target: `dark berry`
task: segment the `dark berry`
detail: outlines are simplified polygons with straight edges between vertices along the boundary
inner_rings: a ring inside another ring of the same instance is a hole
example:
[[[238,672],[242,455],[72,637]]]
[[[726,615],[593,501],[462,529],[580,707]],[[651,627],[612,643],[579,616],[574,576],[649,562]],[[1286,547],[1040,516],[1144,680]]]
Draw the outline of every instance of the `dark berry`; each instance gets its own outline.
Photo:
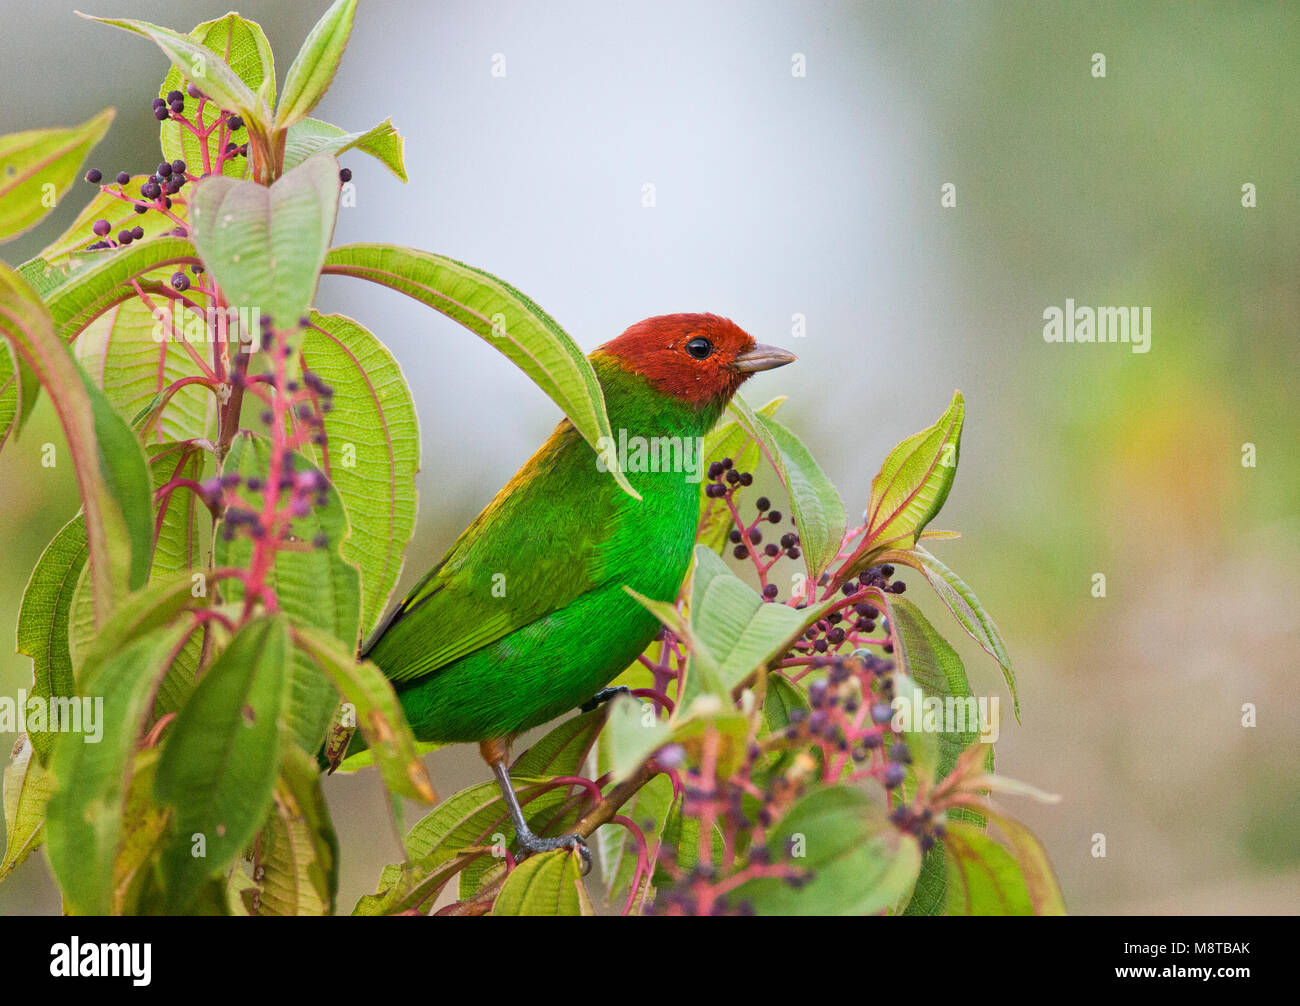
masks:
[[[172,167],[170,162],[165,161],[160,163],[156,172],[156,175],[166,178],[172,174]]]
[[[244,123],[241,117],[237,115],[231,115],[227,121],[228,129],[233,132],[237,131],[243,127]]]
[[[715,481],[721,477],[726,470],[720,461],[714,461],[709,466],[707,472],[708,480]]]
[[[776,585],[769,583],[763,588],[763,596],[770,600],[776,598],[778,594],[778,589]]]
[[[774,511],[769,512],[767,519],[772,523],[778,523],[782,520],[782,515],[780,511]]]
[[[188,83],[186,90],[190,97],[197,99],[204,97],[199,90],[193,83]]]
[[[144,231],[142,226],[136,225],[131,232],[133,239],[138,240],[143,239],[144,235]]]
[[[182,272],[175,272],[170,279],[170,283],[173,288],[178,291],[183,291],[189,288],[190,284],[188,277]]]
[[[111,231],[111,224],[105,219],[99,219],[93,224],[92,229],[95,234],[101,237],[105,236]]]
[[[185,174],[187,166],[185,160],[178,159],[171,162],[171,166],[174,172],[181,174]]]
[[[756,508],[760,513],[766,511],[770,508],[770,500],[766,497],[759,497],[755,502]]]
[[[161,188],[157,182],[153,181],[148,181],[141,186],[141,193],[147,200],[156,200],[161,194]]]
[[[765,546],[764,551],[767,556],[772,557],[776,557],[781,553],[781,549],[775,544],[770,543]]]
[[[743,486],[748,486],[752,485],[753,477],[751,473],[742,473],[740,476],[740,484]]]
[[[102,172],[98,169],[92,168],[87,171],[85,177],[86,181],[91,183],[98,184],[102,178]]]
[[[748,554],[746,546],[742,544],[735,547],[733,551],[734,556],[739,559],[744,559]]]
[[[169,108],[165,105],[160,105],[154,109],[155,118],[160,121],[166,121],[169,117]]]
[[[884,775],[884,784],[886,788],[893,789],[900,785],[905,779],[906,771],[903,765],[895,763],[891,763],[886,767]]]
[[[345,167],[340,169],[339,174],[340,181],[344,184],[352,180],[352,171],[348,168]]]
[[[124,245],[132,243],[133,237],[131,231],[127,230],[121,230],[117,237],[119,243]]]
[[[739,544],[742,540],[742,533],[737,529],[732,529],[729,534],[729,540],[734,544]]]

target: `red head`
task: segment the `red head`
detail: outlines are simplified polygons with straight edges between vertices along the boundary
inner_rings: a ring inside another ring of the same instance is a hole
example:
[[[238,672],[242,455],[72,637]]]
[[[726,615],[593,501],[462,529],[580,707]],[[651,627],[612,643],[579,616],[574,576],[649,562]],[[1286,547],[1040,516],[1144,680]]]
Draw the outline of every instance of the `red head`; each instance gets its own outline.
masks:
[[[624,368],[644,376],[660,391],[698,406],[719,399],[725,403],[752,373],[781,366],[795,360],[794,355],[776,347],[761,345],[730,320],[710,314],[675,314],[653,317],[637,323],[598,349],[619,361]]]

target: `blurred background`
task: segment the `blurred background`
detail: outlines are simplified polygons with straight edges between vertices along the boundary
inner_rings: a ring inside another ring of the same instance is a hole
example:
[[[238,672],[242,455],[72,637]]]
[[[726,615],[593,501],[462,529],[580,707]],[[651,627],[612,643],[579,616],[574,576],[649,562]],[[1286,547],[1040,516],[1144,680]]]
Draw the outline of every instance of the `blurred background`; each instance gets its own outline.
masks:
[[[338,79],[315,115],[358,130],[391,116],[406,139],[407,185],[363,154],[349,153],[358,203],[341,211],[335,241],[395,241],[447,254],[498,274],[534,298],[588,350],[648,314],[712,310],[799,354],[799,364],[749,383],[750,402],[789,395],[783,415],[826,467],[855,518],[882,458],[897,441],[934,421],[958,387],[968,407],[959,477],[937,525],[965,534],[933,549],[971,584],[1001,628],[1018,673],[1024,725],[1004,718],[998,770],[1063,796],[1057,806],[1005,802],[1043,838],[1073,913],[1293,913],[1300,910],[1300,612],[1300,454],[1296,454],[1299,329],[1300,8],[1290,4],[1109,4],[653,3],[364,2]],[[327,277],[317,307],[357,317],[392,347],[415,391],[423,429],[420,523],[402,585],[414,582],[557,422],[557,408],[485,343],[395,292]],[[149,104],[168,66],[150,42],[76,17],[70,5],[0,2],[0,133],[81,122],[111,104],[118,120],[88,161],[107,172],[148,170],[159,156]],[[40,445],[61,440],[47,397],[21,437],[0,455],[0,638],[12,641],[22,587],[46,543],[78,507],[70,466],[41,468]],[[341,909],[373,890],[381,865],[399,858],[379,780],[366,772],[326,782],[343,849]],[[1151,349],[1044,342],[1043,311],[1075,303],[1151,307]],[[325,4],[258,1],[239,10],[266,28],[282,75]],[[0,886],[0,914],[58,912],[58,900],[41,855]],[[210,2],[122,0],[91,13],[142,18],[183,30],[226,11]],[[1005,695],[996,666],[965,638],[914,575],[913,596],[959,647],[977,693]],[[89,193],[75,187],[49,220],[2,251],[11,264],[35,254],[73,220]],[[488,778],[472,748],[429,756],[442,795]],[[0,696],[30,685],[30,660],[0,646]],[[1092,596],[1093,574],[1106,574],[1106,597]],[[940,206],[944,184],[955,185],[956,206]],[[1242,727],[1243,704],[1257,709],[1257,726]]]

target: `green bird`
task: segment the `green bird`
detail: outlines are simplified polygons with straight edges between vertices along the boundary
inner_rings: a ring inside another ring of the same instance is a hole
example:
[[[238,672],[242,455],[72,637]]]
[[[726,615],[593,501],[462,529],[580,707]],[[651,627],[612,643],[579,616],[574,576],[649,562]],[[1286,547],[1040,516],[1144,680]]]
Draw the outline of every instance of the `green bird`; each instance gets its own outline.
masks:
[[[502,789],[521,849],[531,852],[574,846],[589,860],[580,837],[540,838],[529,830],[510,784],[507,760],[512,738],[593,698],[608,698],[607,684],[637,658],[659,632],[658,620],[623,589],[628,587],[649,598],[673,601],[690,567],[699,511],[700,439],[714,426],[732,395],[751,374],[787,364],[796,358],[785,350],[759,344],[731,321],[711,314],[675,314],[646,319],[588,356],[603,390],[615,442],[597,453],[566,418],[459,537],[445,556],[390,614],[361,651],[391,679],[417,739],[442,742],[476,742]],[[641,499],[630,496],[606,473],[624,442],[658,458],[678,458],[677,465],[620,464]]]

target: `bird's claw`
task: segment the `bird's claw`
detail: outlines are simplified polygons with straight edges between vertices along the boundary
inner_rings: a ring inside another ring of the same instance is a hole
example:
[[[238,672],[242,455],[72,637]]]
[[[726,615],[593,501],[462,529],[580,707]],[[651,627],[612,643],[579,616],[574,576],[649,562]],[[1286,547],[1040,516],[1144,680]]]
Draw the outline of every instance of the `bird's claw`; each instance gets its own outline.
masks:
[[[628,686],[615,686],[603,688],[590,699],[585,702],[579,707],[579,711],[584,713],[592,711],[602,704],[611,700],[619,695],[626,694],[630,695],[632,691]]]
[[[577,851],[582,861],[582,876],[588,875],[592,869],[592,857],[584,838],[576,833],[571,833],[556,837],[540,837],[530,833],[519,837],[518,843],[521,850],[531,854],[566,849]]]

